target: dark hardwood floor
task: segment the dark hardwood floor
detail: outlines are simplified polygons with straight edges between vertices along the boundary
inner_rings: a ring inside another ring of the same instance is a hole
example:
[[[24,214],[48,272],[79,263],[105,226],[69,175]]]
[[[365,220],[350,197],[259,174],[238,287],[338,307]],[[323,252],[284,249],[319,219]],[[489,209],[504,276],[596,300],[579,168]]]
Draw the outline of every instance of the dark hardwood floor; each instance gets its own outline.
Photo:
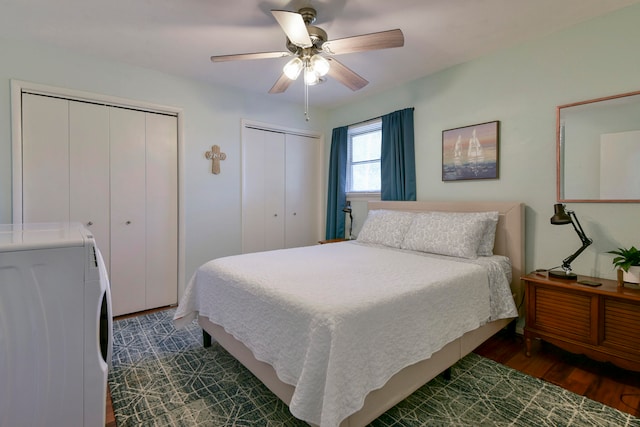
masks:
[[[529,375],[539,378],[627,413],[640,417],[640,372],[634,372],[618,368],[611,364],[597,362],[580,355],[571,354],[552,345],[536,340],[533,344],[531,357],[525,356],[523,337],[502,331],[491,338],[475,350],[476,353]],[[111,404],[111,398],[108,394],[107,405],[106,427],[117,427]]]
[[[476,349],[475,353],[527,374],[557,385],[573,392],[635,416],[640,417],[640,373],[619,368],[609,363],[597,362],[582,355],[572,354],[550,344],[539,340],[534,340],[532,347],[531,357],[526,357],[524,349],[524,340],[522,336],[509,334],[505,331],[501,331]]]
[[[105,427],[117,427],[117,423],[116,422],[112,404],[110,392],[108,388],[107,392],[106,411]]]

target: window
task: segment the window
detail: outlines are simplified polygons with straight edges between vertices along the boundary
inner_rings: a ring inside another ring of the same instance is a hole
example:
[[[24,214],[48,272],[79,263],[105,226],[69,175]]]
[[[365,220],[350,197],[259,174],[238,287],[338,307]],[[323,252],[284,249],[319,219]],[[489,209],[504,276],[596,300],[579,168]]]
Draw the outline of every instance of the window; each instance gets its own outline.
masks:
[[[379,193],[381,189],[381,179],[380,175],[381,167],[381,137],[382,123],[381,118],[362,124],[350,126],[348,130],[348,148],[346,190],[347,193]]]

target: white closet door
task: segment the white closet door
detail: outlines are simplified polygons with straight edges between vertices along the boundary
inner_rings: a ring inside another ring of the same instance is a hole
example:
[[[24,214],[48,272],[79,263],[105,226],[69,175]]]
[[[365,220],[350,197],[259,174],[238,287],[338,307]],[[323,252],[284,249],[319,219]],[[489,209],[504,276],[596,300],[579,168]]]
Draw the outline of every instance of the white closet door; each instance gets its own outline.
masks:
[[[317,139],[303,136],[286,134],[286,179],[285,192],[286,204],[285,237],[285,247],[296,247],[317,244],[318,238],[318,226],[319,206],[318,202],[319,186],[319,145]]]
[[[177,137],[177,120],[176,116],[146,113],[146,157],[147,161],[146,174],[146,246],[147,250],[146,257],[146,304],[149,308],[169,305],[177,303],[177,285],[178,277],[177,266],[178,228]]]
[[[242,187],[242,249],[244,253],[284,248],[284,135],[280,133],[260,130],[245,127],[242,144],[242,172],[243,176]]]
[[[265,233],[265,250],[281,249],[285,247],[284,236],[285,218],[285,209],[284,182],[285,178],[284,169],[285,162],[284,143],[284,135],[272,132],[265,132],[263,162],[264,169],[265,199],[265,223],[264,227]]]
[[[23,94],[22,104],[23,140],[22,155],[23,217],[15,220],[29,222],[79,221],[92,231],[109,270],[112,287],[114,316],[177,303],[178,259],[177,117],[38,95]]]
[[[111,195],[111,276],[113,311],[114,316],[146,309],[146,263],[145,232],[146,228],[145,195],[145,181],[146,177],[145,164],[145,113],[119,108],[110,108],[110,141],[111,177],[110,181]]]
[[[109,108],[103,105],[92,104],[83,102],[69,101],[69,157],[70,219],[81,223],[91,231],[102,254],[108,270],[110,265],[110,222],[109,154]]]
[[[22,148],[23,215],[22,222],[44,222],[69,221],[69,139],[68,100],[24,93],[22,97],[23,143]]]

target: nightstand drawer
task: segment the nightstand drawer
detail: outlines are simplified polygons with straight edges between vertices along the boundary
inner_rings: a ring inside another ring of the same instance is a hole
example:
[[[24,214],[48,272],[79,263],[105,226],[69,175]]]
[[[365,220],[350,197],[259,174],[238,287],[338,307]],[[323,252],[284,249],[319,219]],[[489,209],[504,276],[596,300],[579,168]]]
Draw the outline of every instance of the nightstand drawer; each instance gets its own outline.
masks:
[[[610,298],[604,298],[604,326],[602,346],[613,348],[640,355],[640,305]]]
[[[538,330],[557,334],[584,342],[591,343],[595,343],[597,339],[597,331],[591,321],[592,300],[591,296],[565,292],[541,287],[536,289],[534,327]]]

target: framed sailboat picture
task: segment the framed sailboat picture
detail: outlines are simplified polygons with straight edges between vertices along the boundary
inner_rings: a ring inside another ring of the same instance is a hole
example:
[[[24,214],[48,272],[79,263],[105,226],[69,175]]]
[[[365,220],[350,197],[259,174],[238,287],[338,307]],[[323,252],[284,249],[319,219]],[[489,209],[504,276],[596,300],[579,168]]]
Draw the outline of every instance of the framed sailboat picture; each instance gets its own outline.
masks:
[[[493,179],[498,179],[499,139],[499,121],[489,122],[442,131],[442,181]]]

